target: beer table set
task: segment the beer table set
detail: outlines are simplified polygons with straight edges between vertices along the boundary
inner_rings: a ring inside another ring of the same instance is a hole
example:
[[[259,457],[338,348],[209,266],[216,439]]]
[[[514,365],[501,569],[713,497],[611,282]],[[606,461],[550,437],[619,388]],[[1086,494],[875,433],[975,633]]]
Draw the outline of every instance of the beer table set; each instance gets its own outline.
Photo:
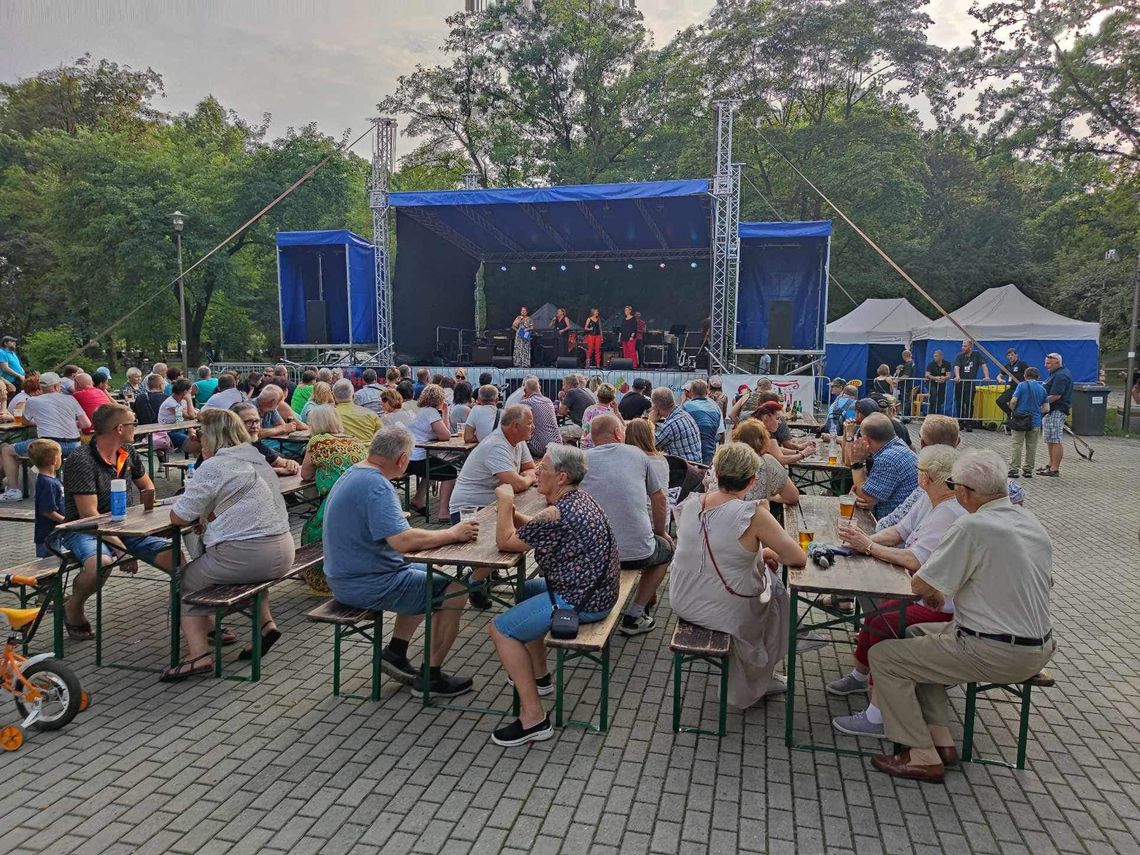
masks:
[[[436,706],[431,699],[429,662],[432,639],[433,593],[433,575],[439,572],[458,584],[464,584],[462,572],[465,567],[515,571],[515,603],[521,599],[526,576],[527,553],[509,553],[500,551],[496,544],[497,503],[479,509],[474,518],[480,523],[477,541],[451,544],[439,548],[404,555],[409,562],[426,564],[427,580],[424,611],[422,698],[424,707]],[[515,495],[514,510],[527,516],[533,516],[546,507],[546,499],[533,487]],[[482,714],[507,715],[505,710],[447,704],[441,704],[445,709]],[[512,709],[514,715],[518,715],[518,699],[516,694]],[[508,607],[512,604],[493,596],[495,601]],[[455,568],[452,572],[445,572],[441,567]],[[460,595],[446,594],[444,599]]]
[[[427,521],[431,521],[430,510],[431,496],[430,481],[432,453],[453,453],[460,456],[460,466],[470,452],[475,448],[478,442],[467,443],[459,433],[445,440],[436,440],[424,442],[416,442],[414,447],[426,450],[424,479],[427,484],[425,491],[423,514]]]
[[[802,633],[849,625],[858,630],[862,618],[887,612],[880,605],[883,601],[898,600],[889,610],[897,617],[897,637],[904,637],[907,605],[919,598],[911,591],[911,577],[904,568],[861,554],[847,556],[837,555],[832,566],[825,569],[809,560],[805,568],[786,568],[790,603],[789,642],[785,720],[785,743],[788,747],[856,756],[872,753],[807,742],[797,744],[794,737],[797,660],[797,636]],[[803,542],[810,533],[814,542],[835,546],[841,545],[837,530],[841,512],[841,498],[804,495],[798,507],[786,508],[784,527],[789,535]],[[839,598],[866,598],[877,602],[874,611],[860,615],[858,608],[850,615],[820,602],[825,595],[833,596],[833,604]],[[851,523],[869,533],[874,531],[874,519],[868,510],[857,508],[850,502]],[[813,620],[814,612],[822,612],[823,620]],[[807,608],[802,616],[798,613],[801,605]]]
[[[789,476],[797,488],[801,490],[811,487],[822,488],[832,495],[838,495],[850,491],[852,482],[850,466],[843,464],[841,455],[837,454],[835,463],[829,462],[829,443],[821,443],[817,447],[816,455],[788,465]]]
[[[794,417],[785,419],[786,423],[789,428],[809,431],[815,431],[822,425],[812,412],[804,411],[799,413]]]
[[[154,433],[163,432],[189,430],[197,427],[199,423],[195,420],[186,420],[165,424],[135,425],[135,438],[146,437],[147,442],[147,458],[148,474],[153,482],[155,476],[155,466]]]

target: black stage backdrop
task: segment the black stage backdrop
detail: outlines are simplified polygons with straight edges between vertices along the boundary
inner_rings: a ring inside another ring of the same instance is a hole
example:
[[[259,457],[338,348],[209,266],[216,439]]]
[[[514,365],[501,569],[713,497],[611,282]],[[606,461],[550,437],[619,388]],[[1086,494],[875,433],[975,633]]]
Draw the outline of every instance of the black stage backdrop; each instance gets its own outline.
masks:
[[[674,324],[683,323],[690,329],[698,329],[710,310],[710,271],[707,260],[671,260],[662,268],[660,262],[634,261],[630,270],[625,262],[599,262],[597,271],[592,263],[566,263],[564,272],[560,263],[535,263],[533,272],[529,263],[487,264],[485,268],[485,286],[488,330],[509,327],[521,306],[526,305],[532,313],[547,302],[566,309],[572,321],[581,325],[592,307],[598,307],[604,320],[621,317],[623,305],[630,304],[653,329],[667,329]]]

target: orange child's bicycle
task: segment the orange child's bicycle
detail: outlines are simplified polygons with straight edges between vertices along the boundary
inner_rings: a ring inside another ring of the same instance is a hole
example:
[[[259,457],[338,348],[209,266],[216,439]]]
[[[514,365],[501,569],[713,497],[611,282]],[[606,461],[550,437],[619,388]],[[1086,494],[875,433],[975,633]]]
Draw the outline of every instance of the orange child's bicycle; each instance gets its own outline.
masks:
[[[23,745],[26,729],[58,730],[70,723],[79,712],[87,708],[89,700],[73,670],[49,652],[27,657],[21,655],[20,648],[30,642],[49,607],[51,594],[48,588],[39,607],[26,609],[0,608],[0,633],[6,634],[6,640],[0,654],[0,689],[12,695],[22,720],[19,724],[0,727],[0,748],[13,752]],[[0,576],[0,590],[6,591],[15,586],[38,586],[38,579],[16,575]]]

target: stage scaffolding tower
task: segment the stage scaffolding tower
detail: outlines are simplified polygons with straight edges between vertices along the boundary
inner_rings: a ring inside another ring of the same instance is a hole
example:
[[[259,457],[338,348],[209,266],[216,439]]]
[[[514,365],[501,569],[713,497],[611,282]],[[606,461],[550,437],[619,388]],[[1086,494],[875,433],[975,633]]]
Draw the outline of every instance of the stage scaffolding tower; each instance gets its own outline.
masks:
[[[735,309],[739,270],[739,190],[741,164],[732,162],[732,135],[734,114],[741,102],[736,99],[725,99],[713,102],[716,119],[716,154],[712,185],[713,207],[713,243],[712,248],[710,334],[709,338],[710,372],[727,372],[734,362],[735,332]]]
[[[395,145],[396,123],[394,119],[381,117],[374,120],[374,134],[369,191],[369,203],[373,216],[373,239],[375,263],[375,288],[377,331],[377,347],[376,359],[380,366],[389,366],[395,364],[395,354],[392,327],[392,307],[389,257],[390,241],[389,212],[389,197]]]

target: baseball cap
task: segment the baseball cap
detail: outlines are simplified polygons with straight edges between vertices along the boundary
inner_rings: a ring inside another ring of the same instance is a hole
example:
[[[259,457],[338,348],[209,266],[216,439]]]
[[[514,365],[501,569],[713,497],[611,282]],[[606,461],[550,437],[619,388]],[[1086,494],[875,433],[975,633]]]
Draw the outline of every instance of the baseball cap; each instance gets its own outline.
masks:
[[[98,367],[92,376],[97,380],[101,378],[108,379],[111,377],[111,373],[109,369],[105,367]]]
[[[4,335],[0,340],[0,345],[6,345],[10,343],[16,343],[18,339],[14,336],[10,335]]]
[[[830,388],[842,388],[847,385],[845,380],[841,377],[837,377],[832,380],[830,384]]]
[[[40,383],[41,387],[46,389],[61,383],[61,378],[59,374],[54,372],[44,372],[40,374]]]
[[[864,398],[857,401],[855,407],[856,412],[860,413],[865,416],[881,412],[881,408],[877,402],[870,398]]]
[[[650,383],[647,379],[643,378],[635,378],[631,387],[636,390],[640,390],[645,389],[650,387]]]
[[[683,391],[691,391],[692,385],[692,381],[685,382],[681,387]]]
[[[1045,358],[1054,359],[1058,361],[1062,361],[1062,355],[1056,352],[1051,352],[1047,354]]]
[[[709,378],[709,384],[710,388],[722,388],[722,381],[720,375],[714,375]]]

